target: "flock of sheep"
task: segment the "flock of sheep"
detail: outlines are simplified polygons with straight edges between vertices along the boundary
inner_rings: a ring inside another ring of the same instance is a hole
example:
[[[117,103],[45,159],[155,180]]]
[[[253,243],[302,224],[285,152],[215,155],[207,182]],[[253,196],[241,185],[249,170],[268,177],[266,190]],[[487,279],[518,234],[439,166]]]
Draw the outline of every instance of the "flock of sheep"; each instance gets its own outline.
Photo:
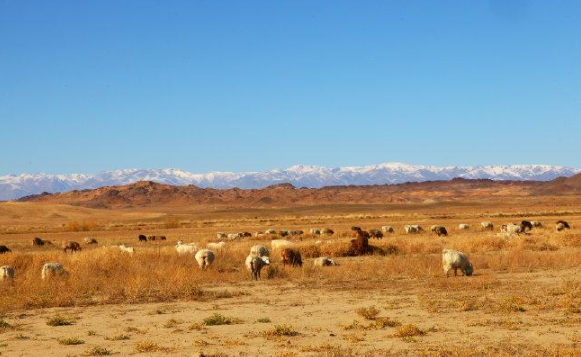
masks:
[[[177,242],[175,249],[179,255],[193,254],[201,270],[207,269],[215,260],[216,256],[215,252],[225,248],[227,243],[224,239],[232,241],[251,236],[249,232],[228,233],[219,232],[216,237],[222,241],[208,243],[205,248],[199,249],[195,243],[184,244],[181,240]],[[374,247],[369,244],[369,238],[382,239],[386,233],[395,233],[393,226],[384,226],[380,229],[363,230],[359,227],[351,227],[355,237],[351,242],[351,253],[356,256],[374,253]],[[472,276],[474,269],[466,254],[459,251],[444,249],[442,255],[442,264],[447,277],[453,268],[455,276],[459,269],[463,275]],[[253,280],[261,279],[261,270],[266,266],[270,265],[270,250],[263,245],[258,244],[251,247],[249,254],[244,263]],[[303,262],[300,251],[293,248],[293,242],[280,238],[271,240],[271,250],[280,252],[280,259],[283,265],[302,266]],[[522,221],[521,224],[511,223],[501,226],[501,232],[521,234],[543,226],[541,222],[535,221]],[[48,262],[42,266],[41,278],[45,280],[57,277],[64,277],[69,274],[59,262]],[[277,235],[281,237],[302,235],[305,231],[299,230],[279,230],[269,229],[263,232],[256,232],[253,236],[262,237]],[[0,280],[12,280],[15,276],[15,271],[13,267],[5,265],[0,267]],[[313,262],[314,266],[321,267],[339,265],[329,257],[318,257]],[[62,245],[64,253],[82,250],[80,243],[73,241],[68,241]],[[432,225],[430,231],[439,236],[448,236],[446,227],[439,225]],[[419,225],[405,225],[406,234],[415,234],[420,233],[425,230]],[[309,231],[312,235],[333,235],[334,231],[328,228],[323,229],[314,228]],[[143,242],[158,240],[166,240],[166,236],[152,236],[138,235],[138,241]],[[111,248],[116,248],[128,254],[134,254],[135,248],[122,244]],[[31,243],[35,246],[53,245],[51,242],[37,237]],[[555,225],[556,230],[560,231],[571,228],[567,222],[560,220]],[[494,225],[490,222],[481,222],[481,229],[486,230],[494,230]],[[93,245],[98,244],[97,239],[87,236],[84,240],[85,245]],[[0,255],[12,251],[4,245],[0,245]],[[470,226],[466,224],[460,224],[457,230],[469,230]],[[321,240],[315,243],[320,244]]]

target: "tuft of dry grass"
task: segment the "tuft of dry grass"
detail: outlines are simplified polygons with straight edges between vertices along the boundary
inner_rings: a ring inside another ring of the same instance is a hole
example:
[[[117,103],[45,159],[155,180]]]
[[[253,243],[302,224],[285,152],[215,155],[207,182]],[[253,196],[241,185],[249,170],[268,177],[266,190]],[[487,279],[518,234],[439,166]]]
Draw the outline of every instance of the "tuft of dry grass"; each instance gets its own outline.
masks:
[[[275,325],[272,330],[263,331],[262,335],[265,337],[269,338],[273,337],[292,336],[296,336],[300,333],[293,329],[294,328],[290,325]]]
[[[64,345],[78,345],[83,344],[86,342],[76,337],[72,337],[70,338],[60,338],[57,340],[59,344]]]
[[[400,326],[396,329],[395,336],[403,338],[410,337],[422,336],[426,334],[427,333],[416,326],[412,324],[407,324],[409,325],[404,325]]]
[[[206,326],[229,325],[242,323],[242,320],[232,317],[225,316],[217,313],[216,313],[211,316],[204,319],[202,323],[205,327]]]
[[[380,310],[373,306],[372,307],[366,308],[360,308],[355,311],[361,316],[368,320],[375,320],[379,314]]]
[[[61,326],[66,326],[74,324],[74,319],[57,315],[54,316],[47,320],[46,324],[49,326],[54,326],[52,327]]]
[[[172,348],[166,347],[161,346],[154,342],[150,341],[143,341],[138,343],[135,347],[135,351],[140,353],[157,352],[172,352],[173,350]]]
[[[106,356],[114,354],[114,352],[105,348],[97,346],[88,349],[83,355],[86,356]]]

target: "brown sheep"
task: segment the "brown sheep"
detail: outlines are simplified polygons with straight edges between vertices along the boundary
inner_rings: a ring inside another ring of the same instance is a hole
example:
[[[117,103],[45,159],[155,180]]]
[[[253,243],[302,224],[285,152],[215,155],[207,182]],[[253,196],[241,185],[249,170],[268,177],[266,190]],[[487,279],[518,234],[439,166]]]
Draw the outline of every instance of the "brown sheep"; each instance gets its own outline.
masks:
[[[568,222],[562,220],[558,220],[560,221],[557,221],[557,225],[561,224],[565,227],[563,228],[570,229],[570,227],[568,223]]]
[[[71,252],[80,251],[82,250],[80,244],[76,242],[72,241],[69,241],[64,244],[63,245],[63,249],[66,254],[69,249]]]
[[[10,250],[7,246],[3,245],[0,245],[0,254],[2,254],[6,253],[11,252],[11,248]]]
[[[283,265],[289,264],[294,267],[295,266],[302,266],[302,258],[300,252],[297,250],[289,248],[286,248],[281,251],[281,259],[283,263]]]
[[[351,240],[351,246],[352,254],[355,255],[362,255],[367,254],[372,250],[369,245],[369,240],[367,237],[363,236],[359,236],[355,239]]]
[[[34,246],[37,246],[52,245],[52,243],[50,241],[41,239],[42,238],[36,237],[35,237],[32,242],[33,247]]]
[[[379,229],[370,229],[369,232],[370,238],[382,239],[384,235],[383,234]]]

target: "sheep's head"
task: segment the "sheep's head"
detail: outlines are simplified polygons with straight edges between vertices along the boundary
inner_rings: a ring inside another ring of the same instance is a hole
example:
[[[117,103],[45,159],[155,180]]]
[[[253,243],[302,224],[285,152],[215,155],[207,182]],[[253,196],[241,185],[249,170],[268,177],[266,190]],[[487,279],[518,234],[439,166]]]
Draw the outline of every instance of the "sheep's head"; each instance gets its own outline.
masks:
[[[474,267],[473,269],[473,264],[471,263],[468,264],[470,265],[466,268],[465,272],[466,276],[471,276],[473,275]]]
[[[261,257],[261,258],[266,265],[270,265],[270,261],[268,256],[265,256]]]

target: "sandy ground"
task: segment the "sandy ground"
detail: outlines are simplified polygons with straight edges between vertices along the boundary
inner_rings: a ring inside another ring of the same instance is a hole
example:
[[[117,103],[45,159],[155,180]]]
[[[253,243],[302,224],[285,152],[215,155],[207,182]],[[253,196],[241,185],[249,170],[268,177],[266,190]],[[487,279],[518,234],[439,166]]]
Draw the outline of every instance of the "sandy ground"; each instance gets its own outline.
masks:
[[[432,350],[444,351],[458,348],[489,351],[502,347],[507,350],[525,348],[541,351],[560,347],[581,348],[581,319],[578,314],[569,314],[562,310],[527,307],[525,311],[502,311],[485,304],[467,311],[457,304],[467,297],[486,299],[488,294],[497,296],[523,292],[527,295],[550,291],[566,281],[578,277],[581,269],[571,269],[560,271],[537,271],[518,274],[496,274],[492,285],[489,272],[485,271],[474,277],[440,278],[436,283],[427,279],[388,280],[377,282],[350,282],[327,284],[323,281],[305,286],[267,282],[243,283],[232,286],[217,286],[213,289],[234,291],[243,295],[211,301],[102,306],[79,308],[56,308],[7,314],[4,319],[13,326],[1,335],[1,356],[83,356],[96,346],[121,355],[196,356],[202,353],[209,355],[221,353],[228,356],[278,356],[361,355],[366,352],[371,355],[428,353]],[[404,325],[412,324],[424,331],[426,335],[403,338],[394,336],[398,327],[367,328],[371,322],[358,315],[356,309],[374,306],[380,310],[379,317],[387,317]],[[237,324],[200,327],[201,320],[215,313],[239,319]],[[262,334],[280,324],[289,325],[298,332],[297,336],[268,338]],[[53,327],[46,324],[47,320],[56,315],[74,318],[74,325]],[[159,352],[138,352],[138,346],[143,342],[156,344]],[[85,341],[79,345],[61,345],[58,340],[73,337]],[[359,322],[359,328],[345,329],[355,321]],[[118,335],[125,335],[125,340],[111,340]],[[257,322],[262,318],[268,318],[271,322]],[[473,289],[478,285],[490,287],[482,289]]]

